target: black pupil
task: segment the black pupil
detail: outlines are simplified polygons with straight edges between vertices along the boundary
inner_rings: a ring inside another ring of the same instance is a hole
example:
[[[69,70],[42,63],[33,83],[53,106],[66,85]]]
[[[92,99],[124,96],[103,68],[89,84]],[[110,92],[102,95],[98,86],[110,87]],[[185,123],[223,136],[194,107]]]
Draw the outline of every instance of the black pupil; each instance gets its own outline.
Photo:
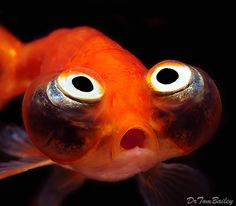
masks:
[[[178,79],[179,75],[178,74],[175,70],[169,68],[165,68],[161,70],[161,72],[160,70],[156,76],[157,81],[158,81],[163,84],[170,84],[174,82]]]
[[[78,76],[74,78],[73,77],[72,82],[73,86],[77,89],[83,92],[91,92],[93,89],[93,85],[91,81],[86,77],[82,76]]]

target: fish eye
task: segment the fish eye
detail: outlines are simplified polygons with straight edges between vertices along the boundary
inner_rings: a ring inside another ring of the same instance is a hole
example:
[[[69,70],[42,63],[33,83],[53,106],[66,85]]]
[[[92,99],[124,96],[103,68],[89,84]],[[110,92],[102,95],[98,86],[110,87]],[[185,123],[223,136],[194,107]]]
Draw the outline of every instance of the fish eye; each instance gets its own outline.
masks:
[[[65,71],[60,74],[57,79],[57,83],[58,87],[61,91],[65,95],[75,100],[81,101],[84,102],[92,102],[97,101],[101,99],[104,93],[104,89],[100,83],[95,79],[89,75],[84,73],[68,71]]]
[[[191,68],[187,65],[183,63],[176,61],[168,60],[159,63],[153,67],[151,69],[148,73],[147,77],[146,79],[149,86],[156,92],[160,94],[171,94],[180,91],[184,89],[191,83],[192,77],[192,72]]]

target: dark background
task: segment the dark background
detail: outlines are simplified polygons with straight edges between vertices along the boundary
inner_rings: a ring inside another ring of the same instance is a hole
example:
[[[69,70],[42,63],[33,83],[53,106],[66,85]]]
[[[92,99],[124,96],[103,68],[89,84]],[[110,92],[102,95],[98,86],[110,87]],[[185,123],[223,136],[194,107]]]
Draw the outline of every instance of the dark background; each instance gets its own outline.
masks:
[[[233,191],[233,183],[235,179],[235,149],[234,138],[235,140],[234,119],[235,113],[233,109],[235,92],[234,80],[235,60],[235,48],[233,51],[233,28],[236,24],[231,6],[225,3],[208,5],[197,3],[186,5],[174,5],[168,2],[166,5],[156,4],[151,5],[147,2],[140,5],[136,2],[133,6],[118,2],[111,3],[101,2],[96,4],[89,0],[85,6],[78,1],[77,3],[66,2],[49,5],[35,2],[31,5],[7,5],[0,4],[0,24],[2,24],[23,41],[29,41],[41,37],[58,28],[86,25],[94,27],[101,31],[119,43],[135,55],[149,68],[158,62],[165,59],[176,59],[204,69],[215,81],[221,93],[223,109],[221,124],[213,139],[197,151],[186,157],[175,160],[185,162],[203,171],[211,179],[213,191],[212,195],[236,200]],[[65,205],[104,205],[122,205],[141,206],[145,204],[138,192],[137,185],[134,179],[118,183],[101,183],[90,181],[81,189],[77,191],[67,198]],[[17,205],[26,205],[41,186],[43,181],[48,175],[50,167],[38,169],[14,176],[0,181],[0,205],[14,205],[17,201]],[[16,99],[5,108],[0,114],[0,121],[8,124],[14,122],[21,125],[20,108],[20,99]]]

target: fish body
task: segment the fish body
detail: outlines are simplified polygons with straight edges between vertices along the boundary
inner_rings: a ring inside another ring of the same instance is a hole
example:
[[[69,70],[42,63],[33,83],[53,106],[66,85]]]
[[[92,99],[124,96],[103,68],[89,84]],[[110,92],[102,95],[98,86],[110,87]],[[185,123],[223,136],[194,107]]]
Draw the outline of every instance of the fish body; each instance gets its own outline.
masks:
[[[12,162],[2,164],[5,170],[1,170],[0,162],[0,178],[8,176],[37,167],[50,164],[55,164],[65,168],[74,182],[80,182],[87,178],[103,181],[119,181],[147,171],[153,168],[160,167],[161,162],[176,157],[188,154],[208,141],[215,131],[219,122],[221,110],[221,103],[219,93],[213,81],[205,72],[200,69],[175,60],[167,60],[158,63],[148,70],[136,57],[99,31],[89,27],[80,27],[72,29],[58,29],[47,36],[29,43],[22,43],[3,28],[0,29],[0,41],[5,43],[0,46],[0,80],[5,87],[1,87],[0,107],[2,107],[14,97],[18,95],[24,94],[22,110],[26,134],[17,132],[14,136],[23,139],[21,146],[17,149],[7,142],[13,137],[6,131],[0,140],[5,148],[25,163],[14,170],[6,169]],[[31,156],[31,162],[24,161]],[[159,177],[156,172],[154,178]],[[31,148],[27,151],[24,147]],[[20,143],[16,140],[15,145]]]

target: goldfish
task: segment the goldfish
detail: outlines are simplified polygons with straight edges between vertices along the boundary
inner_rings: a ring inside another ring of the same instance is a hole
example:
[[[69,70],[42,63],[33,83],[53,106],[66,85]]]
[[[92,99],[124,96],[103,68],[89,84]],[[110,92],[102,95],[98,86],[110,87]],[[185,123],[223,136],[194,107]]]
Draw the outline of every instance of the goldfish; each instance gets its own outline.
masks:
[[[185,165],[177,163],[166,163],[167,160],[189,154],[209,141],[214,134],[219,124],[221,112],[221,102],[219,92],[215,83],[207,73],[199,68],[176,60],[165,60],[157,63],[150,69],[143,65],[140,60],[104,34],[93,28],[85,26],[75,28],[59,29],[42,38],[27,43],[23,43],[3,27],[0,28],[0,79],[1,83],[0,92],[0,109],[16,96],[24,95],[22,106],[22,113],[24,128],[9,126],[2,128],[0,134],[0,150],[9,155],[15,157],[14,161],[5,162],[0,160],[0,179],[21,173],[33,169],[49,165],[56,165],[55,170],[47,184],[34,201],[33,205],[41,205],[59,206],[68,194],[84,183],[88,179],[99,181],[112,182],[120,181],[135,176],[139,182],[140,191],[147,205],[178,205],[177,199],[182,201],[180,205],[186,204],[186,199],[181,195],[184,190],[188,194],[196,189],[205,190],[204,176],[197,170]]]

